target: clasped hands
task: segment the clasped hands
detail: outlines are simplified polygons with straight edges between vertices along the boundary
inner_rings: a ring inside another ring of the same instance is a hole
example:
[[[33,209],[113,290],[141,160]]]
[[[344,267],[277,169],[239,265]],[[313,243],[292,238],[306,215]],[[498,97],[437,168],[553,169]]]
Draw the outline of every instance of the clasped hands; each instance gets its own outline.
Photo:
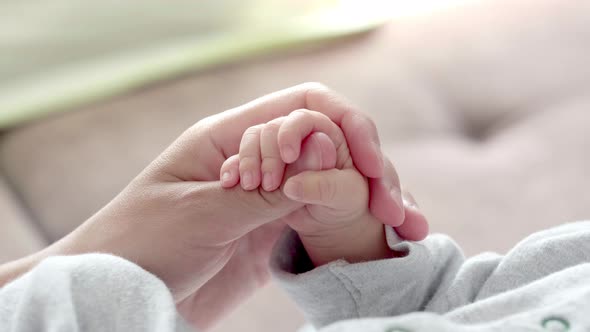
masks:
[[[96,252],[112,253],[132,261],[163,280],[171,291],[181,314],[201,330],[211,326],[246,297],[265,284],[269,280],[268,261],[272,246],[285,227],[284,218],[305,207],[304,203],[289,198],[279,187],[280,177],[265,191],[263,179],[255,179],[262,186],[254,190],[237,185],[237,178],[226,177],[224,186],[220,180],[224,163],[240,153],[240,144],[247,129],[288,115],[297,110],[309,110],[323,114],[340,129],[346,142],[354,168],[367,179],[369,195],[369,209],[372,216],[383,224],[394,226],[400,237],[410,240],[422,240],[428,232],[427,222],[416,206],[402,197],[399,180],[392,163],[382,154],[376,128],[373,122],[341,97],[320,84],[306,83],[262,97],[237,108],[203,119],[187,130],[108,204],[67,236],[42,251],[4,266],[4,279],[17,277],[50,255],[69,255]]]

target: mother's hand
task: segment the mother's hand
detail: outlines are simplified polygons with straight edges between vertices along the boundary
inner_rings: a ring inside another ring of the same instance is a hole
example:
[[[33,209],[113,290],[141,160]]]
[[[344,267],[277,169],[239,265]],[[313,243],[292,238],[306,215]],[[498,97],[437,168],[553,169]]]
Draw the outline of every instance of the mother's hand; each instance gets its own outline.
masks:
[[[72,233],[37,256],[94,252],[109,252],[131,260],[162,279],[170,288],[180,310],[187,319],[202,328],[209,326],[229,309],[268,280],[267,262],[270,250],[283,226],[274,221],[299,208],[299,204],[284,198],[279,190],[272,192],[247,192],[238,187],[229,190],[221,188],[219,181],[219,170],[225,158],[237,153],[242,133],[249,127],[287,114],[298,109],[309,109],[324,113],[341,127],[347,139],[355,165],[363,174],[371,178],[371,210],[384,223],[399,226],[398,232],[408,239],[421,239],[426,235],[427,225],[423,217],[412,208],[405,215],[399,188],[399,181],[391,163],[383,160],[375,125],[332,92],[319,84],[303,84],[261,98],[235,109],[206,118],[190,128],[178,139],[109,204]]]
[[[323,113],[340,126],[345,135],[356,168],[364,175],[370,178],[371,197],[370,202],[372,213],[385,224],[393,226],[402,237],[411,240],[421,240],[427,235],[428,227],[426,221],[410,209],[408,217],[404,213],[404,204],[400,190],[400,181],[393,165],[382,153],[376,127],[371,119],[354,108],[350,103],[334,92],[319,83],[307,83],[267,95],[237,108],[212,116],[201,121],[184,133],[161,157],[165,160],[158,163],[161,171],[187,181],[219,180],[219,169],[226,158],[237,153],[243,132],[250,127],[288,114],[297,109],[307,109]]]

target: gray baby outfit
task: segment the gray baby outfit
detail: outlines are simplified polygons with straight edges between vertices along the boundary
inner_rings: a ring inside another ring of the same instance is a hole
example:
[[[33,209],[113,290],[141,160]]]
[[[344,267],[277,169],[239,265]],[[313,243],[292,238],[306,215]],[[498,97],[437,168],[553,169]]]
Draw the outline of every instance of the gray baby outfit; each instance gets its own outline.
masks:
[[[276,280],[298,304],[312,326],[307,329],[328,332],[507,331],[590,331],[590,222],[576,222],[530,235],[504,256],[487,253],[466,260],[456,244],[444,235],[432,235],[422,242],[389,242],[392,249],[407,253],[404,257],[353,264],[340,260],[314,269],[296,233],[287,231],[277,245],[270,264]],[[170,292],[159,279],[130,262],[103,253],[79,256],[49,258],[25,275],[0,289],[0,331],[190,331],[190,327],[177,314]],[[388,229],[388,240],[392,240],[392,230]]]
[[[277,280],[304,312],[308,321],[323,332],[352,332],[485,331],[590,331],[590,222],[579,222],[564,225],[534,234],[523,240],[504,256],[492,253],[485,253],[466,260],[457,245],[447,236],[431,235],[424,241],[416,243],[405,242],[389,245],[395,250],[408,252],[405,257],[354,264],[338,261],[313,269],[304,249],[296,234],[290,232],[281,241],[271,263]]]

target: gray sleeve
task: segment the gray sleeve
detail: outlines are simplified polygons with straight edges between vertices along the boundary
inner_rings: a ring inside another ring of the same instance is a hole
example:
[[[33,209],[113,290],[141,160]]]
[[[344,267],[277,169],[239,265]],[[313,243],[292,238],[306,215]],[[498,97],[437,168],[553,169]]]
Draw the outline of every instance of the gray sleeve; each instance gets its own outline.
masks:
[[[121,258],[104,254],[86,254],[88,255],[54,257],[46,259],[31,271],[0,289],[0,325],[3,331],[19,332],[30,331],[66,331],[70,332],[83,331],[193,331],[177,312],[171,294],[162,281],[136,265]]]
[[[521,242],[505,256],[489,253],[485,253],[466,260],[457,245],[449,238],[443,235],[432,235],[422,242],[389,243],[393,250],[405,252],[404,257],[352,264],[340,260],[314,269],[296,233],[289,230],[277,244],[271,262],[274,277],[304,312],[308,321],[319,328],[341,320],[376,317],[392,317],[414,312],[428,312],[467,321],[474,318],[466,317],[471,311],[458,309],[502,293],[506,293],[560,270],[586,262],[590,238],[590,222],[565,225],[532,235]],[[500,312],[495,308],[486,308],[491,311]]]

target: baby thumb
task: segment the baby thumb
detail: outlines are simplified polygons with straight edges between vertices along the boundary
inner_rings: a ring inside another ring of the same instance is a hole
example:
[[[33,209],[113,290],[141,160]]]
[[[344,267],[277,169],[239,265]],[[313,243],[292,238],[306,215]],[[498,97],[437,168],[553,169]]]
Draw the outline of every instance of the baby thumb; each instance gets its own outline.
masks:
[[[330,138],[325,133],[317,132],[309,136],[302,145],[300,158],[293,164],[288,166],[286,174],[286,180],[282,189],[284,195],[293,200],[301,203],[318,205],[336,209],[343,213],[354,211],[367,205],[367,202],[354,201],[355,197],[367,197],[367,185],[364,178],[354,169],[339,170],[335,169],[337,156],[336,148]]]
[[[198,211],[195,215],[200,216],[201,224],[206,224],[205,228],[213,234],[220,234],[233,239],[237,238],[258,227],[286,216],[303,206],[303,203],[286,197],[282,190],[277,190],[270,192],[263,190],[244,191],[239,185],[232,188],[222,188],[219,182],[207,182],[209,183],[190,184],[190,188],[182,191],[191,192],[196,190],[199,192],[190,195],[199,199],[199,204],[195,204],[193,210]],[[325,134],[318,132],[310,135],[302,144],[300,158],[295,162],[287,167],[285,178],[307,170],[317,170],[336,167],[336,149],[330,138]],[[216,211],[213,218],[203,218],[202,215],[210,215],[212,211]]]
[[[347,169],[343,170],[335,169],[320,171],[306,171],[292,177],[287,180],[283,188],[283,193],[292,200],[307,204],[319,205],[331,208],[343,213],[356,211],[365,207],[368,205],[368,188],[366,180],[359,172],[354,169]],[[366,199],[358,199],[363,196]]]

